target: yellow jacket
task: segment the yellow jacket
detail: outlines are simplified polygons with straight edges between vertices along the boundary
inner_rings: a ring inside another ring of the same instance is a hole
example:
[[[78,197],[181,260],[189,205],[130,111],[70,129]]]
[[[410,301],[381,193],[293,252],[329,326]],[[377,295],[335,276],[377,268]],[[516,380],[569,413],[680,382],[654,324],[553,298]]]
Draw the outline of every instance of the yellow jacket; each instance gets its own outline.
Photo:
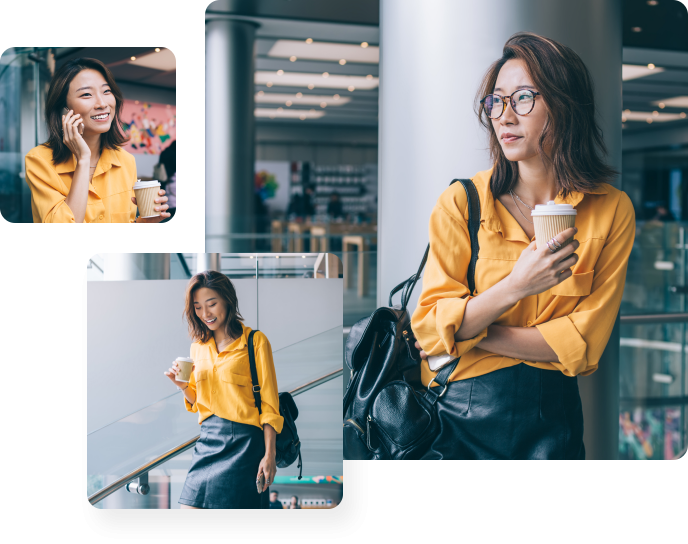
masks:
[[[214,338],[204,344],[194,342],[191,347],[191,354],[195,367],[189,383],[189,388],[196,393],[196,401],[193,406],[184,398],[187,411],[199,413],[199,424],[213,414],[228,420],[257,426],[261,428],[266,423],[270,424],[278,434],[282,431],[283,417],[279,415],[278,389],[271,347],[265,335],[259,331],[255,333],[253,340],[258,379],[261,389],[261,413],[260,415],[254,401],[248,351],[248,336],[252,329],[243,325],[243,334],[218,354]]]
[[[526,361],[495,354],[475,347],[487,334],[487,329],[471,339],[455,343],[454,335],[461,325],[468,300],[467,271],[471,253],[467,224],[468,214],[466,193],[461,183],[455,183],[441,195],[431,214],[429,231],[430,251],[424,274],[420,299],[412,317],[412,328],[422,348],[430,355],[446,353],[462,357],[450,381],[467,379],[521,363],[545,369],[559,370],[567,376],[588,375],[595,371],[612,331],[622,298],[628,261],[635,237],[635,215],[632,203],[625,193],[608,184],[603,184],[592,194],[572,193],[565,200],[559,194],[554,202],[572,204],[577,211],[576,221],[579,259],[573,268],[573,276],[550,290],[522,299],[494,322],[498,325],[516,327],[536,327],[561,361],[548,363]],[[518,223],[490,190],[491,169],[477,174],[472,178],[480,197],[481,221],[478,236],[480,249],[475,272],[476,296],[509,275],[521,253],[531,241]],[[421,369],[423,382],[427,385],[435,374],[424,360]]]
[[[103,149],[90,185],[84,223],[129,223],[135,221],[137,208],[130,199],[134,196],[133,187],[136,181],[136,166],[134,156],[121,149],[117,150]],[[32,193],[32,214],[34,223],[75,223],[74,214],[65,201],[70,189],[77,161],[73,155],[66,162],[54,165],[52,149],[41,145],[32,149],[25,158],[26,181]]]

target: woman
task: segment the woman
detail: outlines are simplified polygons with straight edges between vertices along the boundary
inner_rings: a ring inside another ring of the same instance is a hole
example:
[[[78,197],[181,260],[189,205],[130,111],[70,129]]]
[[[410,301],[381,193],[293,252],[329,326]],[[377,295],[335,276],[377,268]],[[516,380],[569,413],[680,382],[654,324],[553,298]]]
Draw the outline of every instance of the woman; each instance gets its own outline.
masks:
[[[593,85],[586,67],[576,53],[558,42],[529,33],[519,33],[507,40],[502,57],[490,67],[480,86],[478,116],[488,131],[494,167],[472,177],[480,198],[481,214],[475,297],[468,293],[467,270],[471,254],[467,225],[467,197],[461,184],[456,183],[441,195],[430,218],[430,252],[418,305],[411,320],[423,357],[445,353],[461,358],[438,405],[441,429],[426,456],[430,459],[525,458],[584,459],[583,418],[576,376],[594,373],[612,330],[622,298],[628,260],[635,234],[635,212],[628,196],[609,184],[617,174],[599,158],[606,150],[595,117]],[[576,224],[537,250],[530,210],[551,200],[576,207]],[[424,359],[420,372],[426,386],[435,376]],[[575,241],[562,247],[563,242],[575,235]]]
[[[268,488],[276,473],[276,434],[282,431],[283,419],[279,414],[278,390],[270,343],[262,332],[256,332],[253,338],[256,365],[260,389],[262,415],[255,406],[247,345],[250,328],[243,325],[234,288],[227,276],[213,270],[194,275],[187,288],[185,314],[194,343],[191,347],[191,357],[195,364],[189,383],[176,381],[179,368],[176,362],[165,374],[184,393],[186,410],[200,414],[201,434],[195,447],[191,466],[179,501],[183,508],[269,508]],[[262,475],[265,481],[260,494],[256,488]]]
[[[49,137],[47,142],[29,151],[25,158],[26,180],[32,195],[32,213],[34,222],[57,223],[100,223],[159,222],[168,217],[165,192],[160,189],[155,210],[161,212],[161,216],[150,218],[136,218],[136,200],[132,189],[137,179],[135,159],[120,147],[126,140],[121,128],[122,95],[107,67],[97,59],[79,58],[68,62],[55,73],[49,88],[46,106],[46,114]]]

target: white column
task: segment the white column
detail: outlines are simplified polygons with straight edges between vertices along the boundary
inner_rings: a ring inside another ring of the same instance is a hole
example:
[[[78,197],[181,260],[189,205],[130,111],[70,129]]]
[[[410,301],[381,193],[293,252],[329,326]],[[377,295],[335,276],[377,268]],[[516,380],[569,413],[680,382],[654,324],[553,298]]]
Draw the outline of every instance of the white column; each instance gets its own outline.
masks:
[[[593,76],[599,115],[610,154],[608,160],[619,172],[621,167],[621,119],[622,12],[620,0],[579,0],[575,2],[544,0],[484,0],[480,2],[459,2],[452,0],[424,0],[421,8],[415,0],[380,0],[380,21],[379,204],[378,305],[386,304],[390,289],[416,271],[428,239],[428,222],[431,210],[439,196],[453,178],[465,178],[490,167],[487,136],[479,125],[473,108],[475,95],[481,80],[490,65],[501,56],[503,45],[512,34],[521,31],[531,31],[559,41],[572,48],[580,55]],[[586,445],[590,458],[616,457],[618,446],[618,328],[609,343],[617,346],[617,358],[604,356],[596,373],[579,381],[585,404]],[[588,407],[604,405],[604,413],[591,413]],[[420,289],[418,285],[410,306],[414,309]]]
[[[128,253],[123,254],[104,254],[104,281],[112,281],[148,280],[159,279],[170,279],[170,254]]]
[[[226,235],[253,233],[253,186],[255,145],[254,94],[254,48],[256,23],[233,19],[226,15],[206,19],[206,217],[206,250],[214,252],[236,252],[249,251],[251,242],[247,240],[231,240]]]

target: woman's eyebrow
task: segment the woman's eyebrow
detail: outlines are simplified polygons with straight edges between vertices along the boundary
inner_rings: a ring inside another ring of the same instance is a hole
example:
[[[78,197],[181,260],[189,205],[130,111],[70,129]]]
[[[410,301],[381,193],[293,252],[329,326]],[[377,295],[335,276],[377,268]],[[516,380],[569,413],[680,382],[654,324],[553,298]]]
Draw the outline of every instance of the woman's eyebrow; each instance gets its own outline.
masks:
[[[527,85],[519,85],[516,89],[516,90],[525,89],[530,89],[535,90],[537,89],[533,86]],[[494,91],[497,91],[504,92],[504,90],[500,88],[495,88]]]
[[[78,92],[82,90],[92,89],[92,87],[88,86],[84,87],[83,87],[76,90],[75,92]],[[100,86],[102,87],[105,86],[109,86],[109,84],[107,83],[104,84]]]

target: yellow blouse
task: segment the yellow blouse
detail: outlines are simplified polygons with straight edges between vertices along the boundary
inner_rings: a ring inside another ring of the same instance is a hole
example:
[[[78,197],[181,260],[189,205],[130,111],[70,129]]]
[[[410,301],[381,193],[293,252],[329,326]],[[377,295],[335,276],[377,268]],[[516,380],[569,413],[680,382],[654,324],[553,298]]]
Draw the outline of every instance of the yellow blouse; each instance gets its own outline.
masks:
[[[215,415],[231,421],[253,425],[261,428],[266,423],[272,426],[278,434],[282,431],[283,417],[279,415],[278,389],[271,346],[265,335],[259,331],[255,333],[253,340],[258,379],[260,386],[262,415],[258,412],[253,395],[248,349],[248,336],[252,329],[243,325],[243,334],[218,354],[214,338],[204,344],[195,341],[191,346],[191,354],[195,367],[189,383],[189,388],[196,393],[196,403],[192,405],[185,399],[186,410],[199,413],[199,424],[211,415]]]
[[[522,299],[494,322],[498,325],[516,327],[537,327],[561,362],[531,362],[491,353],[475,346],[487,335],[487,328],[472,339],[455,342],[454,335],[461,325],[467,303],[471,298],[467,284],[467,270],[471,254],[467,223],[468,216],[466,192],[458,181],[443,192],[431,214],[429,230],[430,251],[422,282],[422,292],[412,318],[412,328],[422,348],[430,355],[446,353],[462,357],[450,381],[467,379],[521,363],[540,368],[560,371],[568,376],[587,375],[595,371],[612,331],[622,298],[628,261],[635,237],[635,215],[632,203],[625,193],[608,184],[603,184],[592,194],[573,193],[564,198],[558,195],[554,202],[572,204],[577,211],[576,221],[579,259],[573,268],[573,276],[551,289]],[[480,249],[475,272],[476,296],[509,275],[521,253],[531,241],[522,228],[500,201],[494,198],[490,188],[491,169],[477,174],[472,178],[480,197],[481,221],[478,236]],[[429,369],[427,361],[423,361],[421,369],[423,383],[427,385],[436,374]]]
[[[130,199],[134,195],[133,186],[137,180],[135,158],[124,150],[103,149],[92,179],[89,185],[85,223],[130,223],[135,221],[137,208]],[[73,155],[66,162],[55,165],[52,161],[53,157],[52,149],[41,145],[32,149],[25,158],[26,181],[30,188],[32,196],[32,213],[34,223],[75,223],[74,214],[65,201],[70,189],[77,161]]]

